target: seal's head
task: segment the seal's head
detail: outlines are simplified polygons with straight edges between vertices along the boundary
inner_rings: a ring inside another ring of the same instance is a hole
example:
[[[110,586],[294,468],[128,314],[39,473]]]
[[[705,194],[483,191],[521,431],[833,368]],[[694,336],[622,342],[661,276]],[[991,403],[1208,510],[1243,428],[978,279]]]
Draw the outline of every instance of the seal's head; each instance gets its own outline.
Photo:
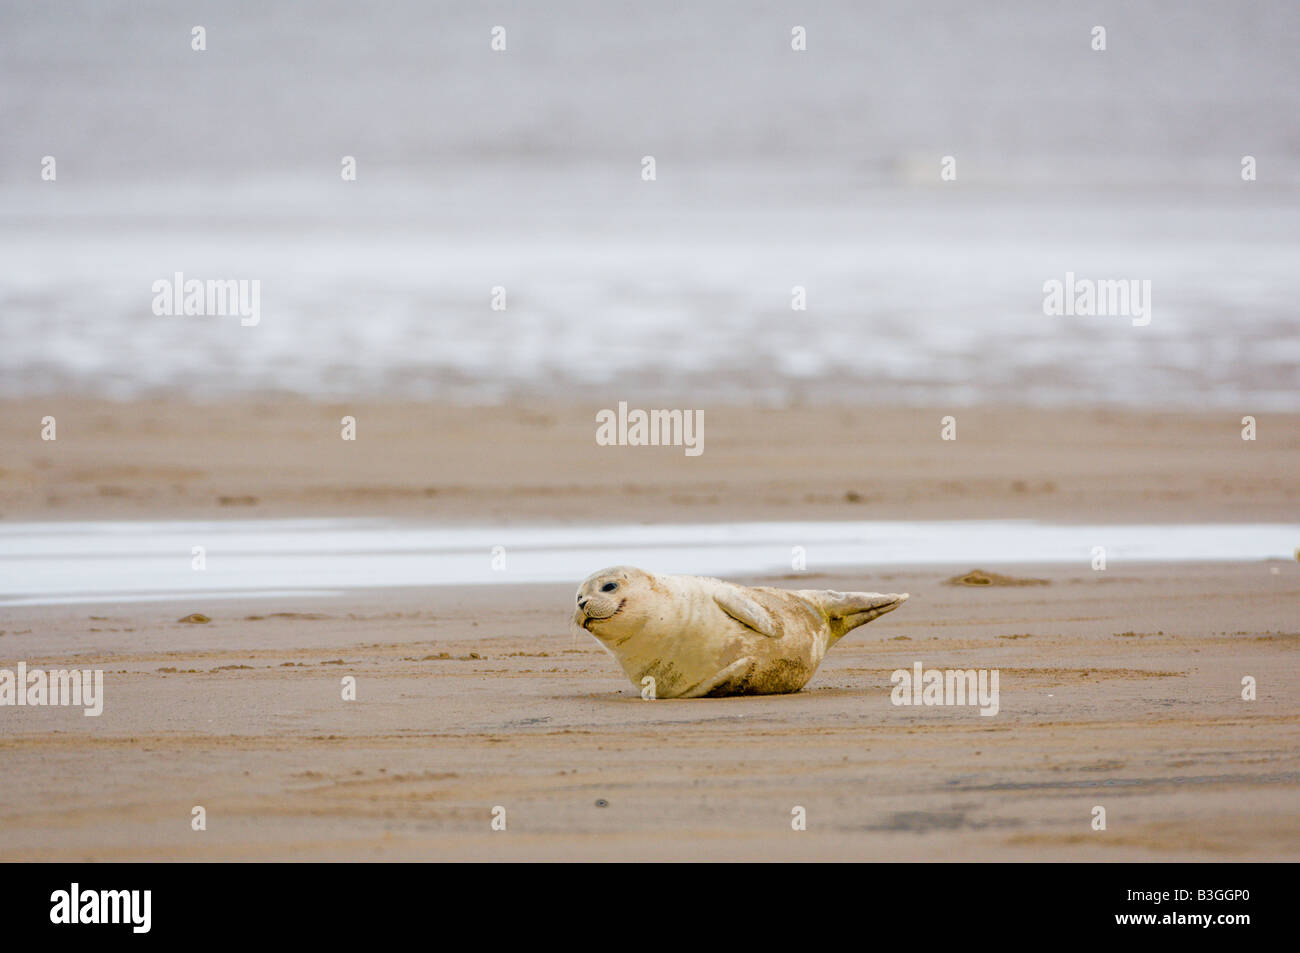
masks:
[[[618,566],[602,570],[589,576],[577,590],[574,624],[602,640],[614,637],[619,632],[634,630],[645,621],[653,588],[654,576],[644,571],[630,566]]]

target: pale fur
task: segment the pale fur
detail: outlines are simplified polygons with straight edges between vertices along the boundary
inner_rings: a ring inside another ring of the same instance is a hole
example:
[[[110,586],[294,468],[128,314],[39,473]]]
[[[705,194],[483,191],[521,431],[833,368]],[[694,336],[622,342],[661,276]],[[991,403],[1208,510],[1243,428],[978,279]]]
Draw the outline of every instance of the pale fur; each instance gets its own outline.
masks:
[[[591,575],[579,588],[573,621],[609,650],[635,685],[646,689],[645,678],[653,679],[653,697],[667,698],[796,692],[813,676],[828,649],[848,631],[898,607],[908,594],[844,593],[828,590],[786,590],[767,587],[746,587],[706,577],[652,574],[632,567],[618,566]],[[610,593],[602,589],[611,582],[617,587]]]

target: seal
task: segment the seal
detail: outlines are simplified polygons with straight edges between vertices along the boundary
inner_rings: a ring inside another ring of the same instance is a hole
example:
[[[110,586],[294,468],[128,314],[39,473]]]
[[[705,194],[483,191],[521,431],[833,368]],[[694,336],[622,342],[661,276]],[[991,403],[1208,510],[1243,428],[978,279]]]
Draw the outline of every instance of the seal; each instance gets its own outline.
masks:
[[[678,575],[656,575],[634,567],[616,566],[592,574],[578,588],[573,624],[589,633],[612,654],[635,685],[651,689],[655,698],[686,698],[798,692],[810,679],[830,647],[848,632],[900,606],[909,595],[742,586],[712,578]]]

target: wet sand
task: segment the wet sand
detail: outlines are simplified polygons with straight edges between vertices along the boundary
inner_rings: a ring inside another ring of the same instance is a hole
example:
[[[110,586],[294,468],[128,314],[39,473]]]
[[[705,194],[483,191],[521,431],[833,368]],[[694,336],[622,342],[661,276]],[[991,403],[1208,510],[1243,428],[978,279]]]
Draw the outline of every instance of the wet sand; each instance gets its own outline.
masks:
[[[685,394],[680,406],[704,409],[704,453],[688,458],[680,447],[602,447],[595,444],[597,405],[472,409],[406,403],[317,405],[295,399],[197,405],[160,401],[118,403],[64,399],[0,401],[0,517],[6,520],[199,518],[392,515],[451,521],[539,522],[1027,518],[1085,522],[1292,521],[1300,510],[1300,414],[1170,413],[1099,410],[832,408],[753,409],[693,404]],[[1241,416],[1256,415],[1258,440],[1241,440]],[[955,415],[957,440],[941,440],[941,418]],[[344,415],[357,419],[357,440],[339,438]],[[45,415],[57,420],[57,441],[39,439]]]
[[[596,643],[566,628],[573,586],[529,585],[358,590],[339,597],[28,607],[0,612],[0,664],[105,669],[106,703],[101,718],[57,708],[0,708],[0,860],[471,859],[1300,860],[1299,562],[1287,561],[1109,567],[1005,566],[992,553],[985,569],[1047,585],[949,586],[972,565],[788,574],[772,585],[911,591],[907,606],[847,636],[801,694],[777,697],[645,702]],[[969,518],[1294,520],[1300,418],[1260,416],[1260,441],[1245,444],[1231,416],[958,411],[959,441],[939,441],[939,411],[706,411],[706,454],[693,460],[670,448],[595,448],[594,408],[472,411],[427,408],[179,407],[31,401],[4,406],[3,519],[407,515],[446,520]],[[890,673],[919,661],[927,667],[999,670],[1001,711],[892,706]],[[337,418],[356,414],[360,441],[339,441]],[[58,415],[58,441],[38,440],[42,415]],[[1241,679],[1258,679],[1258,700],[1242,701]],[[341,699],[342,677],[357,678],[357,701]],[[191,830],[193,806],[207,809],[207,830]],[[807,831],[791,830],[793,807],[806,808]],[[1107,830],[1090,828],[1095,805],[1107,809]],[[506,808],[506,831],[490,829],[496,805]],[[194,611],[211,617],[204,625],[176,621]]]
[[[1,735],[0,859],[238,859],[1085,859],[1300,859],[1299,632],[1294,624],[1300,564],[1267,564],[1151,566],[1106,573],[1027,567],[1047,586],[953,587],[946,569],[896,569],[868,577],[806,575],[790,585],[909,588],[912,601],[840,642],[804,692],[786,697],[644,702],[602,649],[565,629],[570,587],[534,586],[368,591],[339,600],[18,609],[7,612],[0,652],[48,668],[103,666],[106,710],[98,719],[65,709],[6,709]],[[890,703],[890,673],[917,661],[929,668],[998,668],[1001,711],[984,718],[973,708],[901,708]],[[1256,702],[1239,697],[1245,674],[1259,680]],[[189,829],[194,805],[207,808],[207,831]],[[795,805],[807,809],[808,830],[790,830]],[[1107,808],[1107,831],[1089,827],[1096,804]],[[507,831],[490,830],[491,810],[506,808]],[[341,700],[345,675],[357,678],[357,701]],[[207,625],[176,621],[193,610],[210,615]]]

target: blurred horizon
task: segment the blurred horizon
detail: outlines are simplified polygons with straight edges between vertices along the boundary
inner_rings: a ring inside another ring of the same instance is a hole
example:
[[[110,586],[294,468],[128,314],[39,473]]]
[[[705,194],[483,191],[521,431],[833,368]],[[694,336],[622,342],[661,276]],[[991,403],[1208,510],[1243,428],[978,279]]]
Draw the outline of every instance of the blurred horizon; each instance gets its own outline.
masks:
[[[666,4],[633,9],[597,3],[433,5],[404,0],[377,5],[265,3],[7,4],[0,13],[0,396],[282,393],[493,403],[542,399],[655,400],[674,407],[714,402],[1006,403],[1295,409],[1300,375],[1300,4],[1098,3],[1079,10],[1034,4]],[[261,281],[262,321],[251,329],[228,317],[160,317],[150,312],[152,282],[173,276]],[[1152,321],[1044,316],[1042,284],[1065,276],[1152,281]],[[490,28],[506,26],[507,52],[490,51]],[[1106,52],[1089,48],[1093,24],[1107,27]],[[356,156],[357,181],[340,180],[341,157]],[[807,27],[807,51],[790,50],[793,25]],[[190,50],[190,28],[206,27],[207,51]],[[1258,160],[1258,181],[1241,181],[1243,155]],[[956,157],[956,181],[939,179],[941,157]],[[657,180],[641,181],[641,156],[655,156]],[[44,155],[57,158],[57,181],[40,180]],[[791,310],[792,287],[806,287],[807,311]],[[506,311],[489,307],[496,286],[507,289]]]

